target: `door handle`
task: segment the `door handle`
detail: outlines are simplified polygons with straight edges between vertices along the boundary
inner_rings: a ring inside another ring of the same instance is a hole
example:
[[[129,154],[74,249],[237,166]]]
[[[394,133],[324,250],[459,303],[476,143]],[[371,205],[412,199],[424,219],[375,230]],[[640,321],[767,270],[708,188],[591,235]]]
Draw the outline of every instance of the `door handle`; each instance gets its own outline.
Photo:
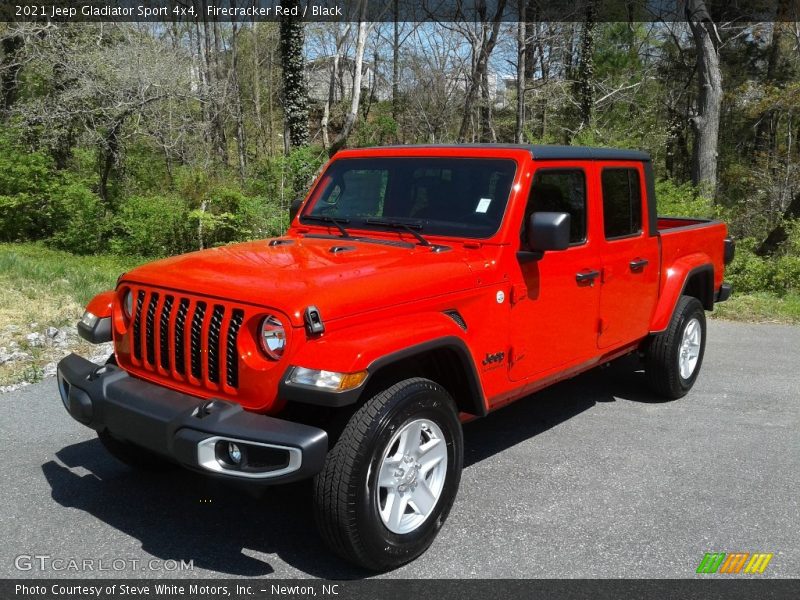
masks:
[[[593,285],[596,278],[600,276],[600,271],[596,270],[585,270],[578,272],[575,276],[577,284],[586,284]]]
[[[646,259],[641,258],[637,258],[632,260],[629,264],[631,271],[635,272],[639,272],[643,270],[650,262]]]

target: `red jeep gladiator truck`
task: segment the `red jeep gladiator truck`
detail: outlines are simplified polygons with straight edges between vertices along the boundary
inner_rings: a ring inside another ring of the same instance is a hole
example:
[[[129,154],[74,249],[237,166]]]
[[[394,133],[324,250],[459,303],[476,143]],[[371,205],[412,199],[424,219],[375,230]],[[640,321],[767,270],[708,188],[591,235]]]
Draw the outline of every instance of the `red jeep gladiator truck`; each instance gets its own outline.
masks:
[[[114,355],[101,367],[73,354],[60,361],[56,380],[64,406],[76,420],[94,429],[110,454],[132,466],[146,468],[178,464],[217,478],[273,485],[313,477],[315,516],[323,539],[341,556],[368,569],[386,570],[412,560],[428,548],[450,512],[459,484],[463,458],[462,423],[603,363],[634,352],[640,356],[654,394],[671,399],[687,394],[699,374],[706,341],[705,312],[732,293],[722,275],[734,252],[723,222],[657,217],[652,163],[643,152],[600,148],[509,145],[373,147],[339,152],[327,165],[303,202],[293,204],[291,226],[283,237],[209,249],[148,263],[120,276],[115,288],[92,299],[77,327],[84,338],[97,343],[114,340]]]

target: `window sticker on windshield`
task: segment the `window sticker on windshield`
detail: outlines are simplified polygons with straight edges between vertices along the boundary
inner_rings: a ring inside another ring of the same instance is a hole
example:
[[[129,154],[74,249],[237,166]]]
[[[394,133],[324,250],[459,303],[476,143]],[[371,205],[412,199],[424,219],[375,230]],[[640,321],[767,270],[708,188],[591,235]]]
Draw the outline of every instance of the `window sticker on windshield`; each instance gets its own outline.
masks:
[[[491,198],[481,198],[475,210],[476,213],[486,213],[488,210],[492,200]]]

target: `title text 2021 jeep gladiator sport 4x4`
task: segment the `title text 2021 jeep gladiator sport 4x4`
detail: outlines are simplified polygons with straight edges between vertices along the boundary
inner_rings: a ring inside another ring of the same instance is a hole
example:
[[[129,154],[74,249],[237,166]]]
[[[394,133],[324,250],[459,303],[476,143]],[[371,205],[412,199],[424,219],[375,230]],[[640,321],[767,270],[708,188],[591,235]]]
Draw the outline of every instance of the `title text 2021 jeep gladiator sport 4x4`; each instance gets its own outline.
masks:
[[[653,392],[671,399],[685,395],[698,377],[706,341],[705,311],[731,294],[722,274],[734,251],[722,222],[657,217],[652,166],[648,155],[634,151],[576,147],[483,145],[373,148],[339,152],[326,167],[302,204],[295,203],[291,227],[283,237],[210,249],[145,264],[121,276],[115,289],[94,297],[78,325],[82,336],[92,342],[114,341],[114,356],[102,368],[73,354],[60,361],[57,378],[63,404],[74,418],[96,430],[104,446],[120,460],[137,467],[172,462],[219,478],[276,484],[314,476],[315,515],[323,538],[338,554],[367,568],[389,569],[415,558],[429,546],[448,515],[458,489],[463,456],[461,422],[487,413],[555,382],[627,354],[640,353]]]

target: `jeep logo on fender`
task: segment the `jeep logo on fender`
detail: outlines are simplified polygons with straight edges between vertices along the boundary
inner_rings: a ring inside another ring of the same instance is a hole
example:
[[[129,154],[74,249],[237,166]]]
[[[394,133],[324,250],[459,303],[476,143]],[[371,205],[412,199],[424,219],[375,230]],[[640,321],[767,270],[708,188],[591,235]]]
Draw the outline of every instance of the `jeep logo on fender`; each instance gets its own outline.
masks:
[[[498,352],[493,354],[488,353],[482,362],[483,366],[487,366],[491,364],[498,363],[502,362],[504,358],[505,354],[504,352]]]

